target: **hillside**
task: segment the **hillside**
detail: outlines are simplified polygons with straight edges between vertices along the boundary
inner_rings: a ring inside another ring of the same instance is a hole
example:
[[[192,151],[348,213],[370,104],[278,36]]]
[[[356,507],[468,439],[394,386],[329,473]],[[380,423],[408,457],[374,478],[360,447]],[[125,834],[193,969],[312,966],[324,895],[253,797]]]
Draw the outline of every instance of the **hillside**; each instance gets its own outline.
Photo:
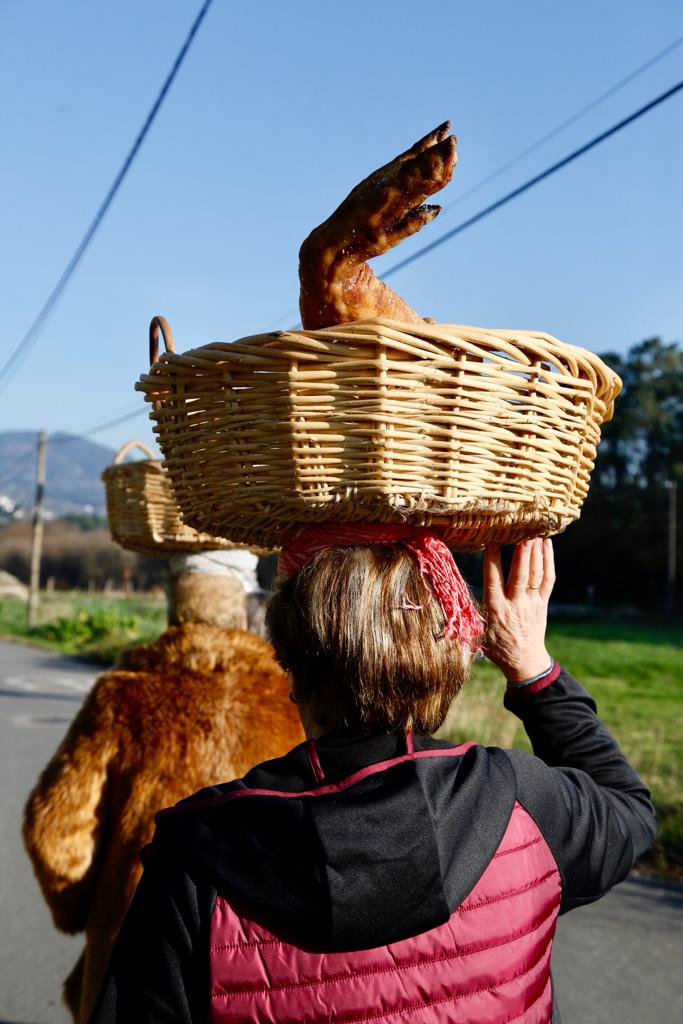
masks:
[[[58,432],[49,436],[46,463],[45,509],[48,515],[53,516],[81,513],[86,509],[98,515],[105,515],[104,488],[99,474],[112,460],[115,451],[93,441]],[[37,450],[37,434],[29,431],[0,431],[0,500],[4,496],[28,512],[32,509],[34,499]]]

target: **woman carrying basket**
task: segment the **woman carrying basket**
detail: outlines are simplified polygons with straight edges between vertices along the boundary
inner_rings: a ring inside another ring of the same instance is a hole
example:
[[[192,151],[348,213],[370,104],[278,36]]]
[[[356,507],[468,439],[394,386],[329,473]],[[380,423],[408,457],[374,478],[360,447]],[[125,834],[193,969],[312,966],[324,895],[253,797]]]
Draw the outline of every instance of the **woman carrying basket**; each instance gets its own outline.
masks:
[[[269,633],[285,669],[309,739],[282,758],[259,765],[242,779],[204,790],[159,816],[154,841],[144,852],[145,872],[116,946],[93,1022],[343,1022],[388,1021],[547,1022],[558,1019],[550,974],[550,955],[557,914],[591,902],[622,880],[653,839],[656,824],[647,789],[600,720],[591,697],[546,651],[544,634],[554,572],[551,541],[529,540],[518,545],[505,582],[497,547],[485,551],[485,627],[444,542],[434,529],[351,525],[303,527],[288,540],[280,559],[281,584],[268,609]],[[480,644],[506,679],[505,705],[526,727],[534,754],[433,740]]]

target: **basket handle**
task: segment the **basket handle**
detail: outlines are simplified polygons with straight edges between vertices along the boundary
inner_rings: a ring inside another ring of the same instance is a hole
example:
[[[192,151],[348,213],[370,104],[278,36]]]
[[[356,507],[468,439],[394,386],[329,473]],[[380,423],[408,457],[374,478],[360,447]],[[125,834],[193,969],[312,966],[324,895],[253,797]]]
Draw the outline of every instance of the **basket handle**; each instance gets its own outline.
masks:
[[[158,461],[157,456],[145,443],[138,439],[134,439],[123,445],[115,456],[112,464],[116,465],[120,464],[130,451],[137,447],[145,454],[148,459]]]
[[[149,346],[150,366],[159,360],[159,331],[162,335],[166,352],[176,353],[172,332],[167,320],[162,316],[154,316],[150,322],[149,335]]]

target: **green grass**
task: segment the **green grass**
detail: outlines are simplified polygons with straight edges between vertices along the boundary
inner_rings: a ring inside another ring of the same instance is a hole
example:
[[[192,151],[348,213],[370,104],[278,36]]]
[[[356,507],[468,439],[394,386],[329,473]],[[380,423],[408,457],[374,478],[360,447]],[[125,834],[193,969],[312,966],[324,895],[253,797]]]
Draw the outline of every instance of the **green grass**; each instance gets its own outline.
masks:
[[[37,626],[29,630],[26,624],[26,603],[18,598],[0,597],[0,636],[17,639],[68,655],[77,656],[99,664],[111,664],[121,649],[134,644],[148,642],[158,636],[166,628],[166,606],[164,601],[135,596],[115,597],[95,596],[77,592],[65,593],[41,593]]]
[[[549,626],[548,649],[589,691],[597,702],[599,713],[650,788],[658,812],[660,833],[656,845],[644,860],[644,866],[683,879],[683,657],[683,629],[650,627],[627,624],[565,623]],[[459,742],[470,738],[485,744],[529,749],[528,741],[520,722],[502,708],[503,681],[499,672],[486,662],[478,663],[470,680],[452,708],[443,733]]]
[[[652,791],[660,822],[660,837],[645,862],[653,870],[683,879],[683,704],[683,629],[627,624],[563,622],[550,625],[547,645],[552,654],[582,682],[595,698],[602,717]],[[14,598],[0,598],[0,636],[16,637],[40,646],[101,663],[111,663],[123,647],[152,640],[166,628],[165,602],[136,596],[109,598],[78,593],[41,595],[39,627],[27,631],[25,602]],[[486,662],[480,662],[454,705],[442,732],[456,741],[474,740],[487,745],[530,747],[520,722],[502,707],[503,683],[500,673]]]

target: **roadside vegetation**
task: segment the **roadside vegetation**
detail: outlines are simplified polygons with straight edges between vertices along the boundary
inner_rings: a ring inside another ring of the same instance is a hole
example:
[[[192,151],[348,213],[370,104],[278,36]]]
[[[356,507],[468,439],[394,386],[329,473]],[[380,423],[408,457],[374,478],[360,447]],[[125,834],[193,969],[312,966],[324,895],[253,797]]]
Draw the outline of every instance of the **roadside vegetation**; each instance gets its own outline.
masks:
[[[37,626],[29,630],[26,622],[26,601],[15,597],[0,597],[0,637],[17,640],[104,665],[112,664],[121,649],[134,644],[149,642],[160,634],[166,626],[166,605],[164,600],[137,595],[113,596],[93,595],[82,592],[41,593]]]

